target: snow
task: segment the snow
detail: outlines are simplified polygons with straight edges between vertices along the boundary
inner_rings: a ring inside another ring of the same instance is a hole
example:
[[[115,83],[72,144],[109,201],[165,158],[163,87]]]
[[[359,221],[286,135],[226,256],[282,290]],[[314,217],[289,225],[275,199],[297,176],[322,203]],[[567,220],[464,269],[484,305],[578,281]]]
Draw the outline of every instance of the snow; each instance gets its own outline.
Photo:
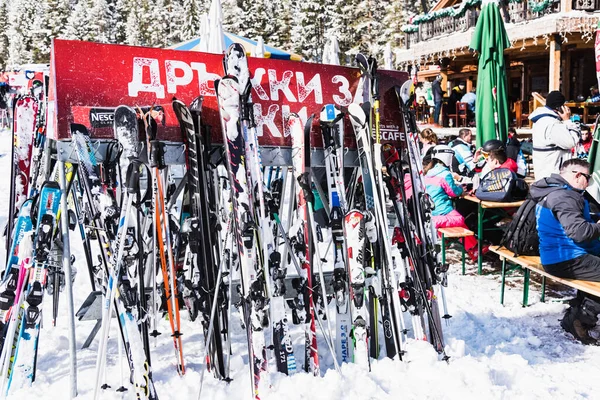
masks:
[[[504,307],[499,304],[500,275],[487,264],[483,276],[476,276],[476,265],[469,263],[467,276],[460,276],[460,260],[457,252],[450,251],[448,256],[453,262],[446,291],[451,318],[443,328],[450,362],[443,362],[428,343],[410,339],[403,363],[387,359],[373,360],[370,374],[354,364],[342,364],[341,375],[334,370],[332,357],[320,331],[318,335],[321,360],[321,378],[301,372],[289,377],[272,371],[262,380],[261,395],[262,399],[406,399],[497,399],[600,398],[596,383],[600,374],[600,348],[581,345],[561,330],[559,322],[566,305],[559,301],[573,297],[574,292],[548,293],[546,303],[539,302],[539,284],[532,286],[528,307],[522,308],[522,278],[515,271],[508,280]],[[197,399],[200,374],[203,365],[203,336],[200,324],[186,321],[186,312],[182,311],[183,348],[187,370],[186,376],[180,377],[175,369],[175,359],[168,320],[159,320],[160,337],[151,340],[154,381],[160,399]],[[9,398],[24,399],[42,395],[44,399],[66,399],[69,395],[68,329],[66,301],[63,291],[56,328],[51,326],[51,297],[46,297],[44,324],[41,331],[37,375],[33,387],[16,392]],[[234,380],[229,384],[215,380],[208,371],[205,376],[202,399],[250,399],[250,382],[245,333],[240,327],[238,314],[235,310],[232,314],[232,339],[231,376]],[[78,387],[79,399],[92,399],[98,339],[87,350],[81,348],[95,321],[76,321]],[[122,377],[117,347],[117,325],[113,320],[108,346],[106,381],[111,387],[102,393],[101,399],[131,399],[135,390],[128,384],[129,373],[124,359]],[[71,233],[71,246],[76,256],[75,266],[79,271],[74,284],[75,308],[79,307],[91,290],[78,234]],[[290,325],[297,360],[300,366],[303,361],[303,327]],[[10,155],[11,135],[4,130],[0,135],[0,154]],[[9,173],[0,182],[0,203],[7,205]],[[9,171],[10,156],[0,157],[0,170]],[[115,391],[122,383],[130,389],[123,395]],[[7,210],[5,205],[0,214],[0,223],[5,223]],[[329,314],[335,316],[333,305]]]

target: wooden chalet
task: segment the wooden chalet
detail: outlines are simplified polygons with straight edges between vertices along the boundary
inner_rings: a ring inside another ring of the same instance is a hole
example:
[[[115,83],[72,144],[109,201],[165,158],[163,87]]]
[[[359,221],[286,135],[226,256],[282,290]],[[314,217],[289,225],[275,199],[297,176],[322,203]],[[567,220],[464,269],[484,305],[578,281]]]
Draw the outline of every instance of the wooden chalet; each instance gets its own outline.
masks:
[[[504,52],[509,68],[507,74],[510,106],[513,111],[513,123],[519,126],[526,121],[527,114],[534,106],[532,93],[539,93],[544,96],[551,90],[560,90],[573,105],[580,108],[579,113],[589,115],[589,120],[596,116],[594,112],[580,112],[584,105],[580,101],[590,96],[590,88],[597,83],[595,68],[594,44],[596,29],[600,15],[600,0],[501,0],[501,9],[511,47]],[[432,81],[437,74],[443,75],[442,87],[448,92],[459,82],[465,82],[467,91],[476,84],[478,58],[469,47],[481,7],[481,0],[440,0],[429,13],[415,16],[402,30],[406,33],[404,48],[396,53],[396,60],[402,68],[417,67],[419,81]]]

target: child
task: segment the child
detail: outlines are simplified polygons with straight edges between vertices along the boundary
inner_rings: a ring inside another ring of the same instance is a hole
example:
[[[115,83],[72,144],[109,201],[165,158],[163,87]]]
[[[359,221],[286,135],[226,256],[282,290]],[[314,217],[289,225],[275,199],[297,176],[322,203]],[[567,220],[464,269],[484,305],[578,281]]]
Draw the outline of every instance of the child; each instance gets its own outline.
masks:
[[[433,148],[432,153],[432,160],[425,170],[426,173],[425,178],[426,191],[436,206],[432,211],[432,220],[436,229],[443,227],[460,227],[468,229],[463,216],[455,210],[452,203],[452,199],[461,196],[464,188],[455,182],[452,174],[449,168],[452,163],[452,159],[454,155],[454,150],[450,147],[446,145],[438,145]],[[464,238],[465,240],[464,245],[471,259],[475,262],[478,258],[477,247],[477,241],[472,235]],[[482,253],[487,252],[487,247],[482,249]]]
[[[584,159],[588,158],[590,148],[593,141],[592,135],[590,134],[590,130],[588,126],[581,125],[581,138],[578,144],[575,149],[575,154],[577,158]]]
[[[427,165],[431,160],[431,151],[433,147],[437,145],[439,141],[437,136],[433,130],[429,128],[424,128],[419,134],[419,139],[422,144],[421,153],[421,157],[424,165]]]

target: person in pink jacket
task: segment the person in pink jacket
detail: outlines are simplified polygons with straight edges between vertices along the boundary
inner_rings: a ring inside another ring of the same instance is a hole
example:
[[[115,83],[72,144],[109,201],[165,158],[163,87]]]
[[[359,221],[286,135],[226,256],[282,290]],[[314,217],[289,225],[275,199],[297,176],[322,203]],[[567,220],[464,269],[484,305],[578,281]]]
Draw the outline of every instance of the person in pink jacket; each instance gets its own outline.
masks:
[[[431,213],[433,222],[436,229],[444,227],[461,227],[467,229],[464,217],[454,209],[452,199],[460,196],[464,193],[461,185],[456,183],[449,168],[452,164],[452,158],[454,155],[454,150],[450,147],[446,145],[438,145],[433,148],[432,153],[432,160],[425,170],[425,180],[426,190],[433,202],[435,206]],[[465,237],[465,247],[471,259],[477,261],[477,240],[472,236]]]

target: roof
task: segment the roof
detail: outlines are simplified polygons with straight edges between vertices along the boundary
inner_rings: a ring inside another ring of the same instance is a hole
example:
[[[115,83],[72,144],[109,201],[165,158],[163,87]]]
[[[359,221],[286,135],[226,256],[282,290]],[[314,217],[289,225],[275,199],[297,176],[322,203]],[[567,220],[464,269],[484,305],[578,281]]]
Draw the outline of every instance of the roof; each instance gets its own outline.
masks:
[[[440,0],[428,11],[434,11],[449,7],[451,7],[462,2],[462,0]]]

